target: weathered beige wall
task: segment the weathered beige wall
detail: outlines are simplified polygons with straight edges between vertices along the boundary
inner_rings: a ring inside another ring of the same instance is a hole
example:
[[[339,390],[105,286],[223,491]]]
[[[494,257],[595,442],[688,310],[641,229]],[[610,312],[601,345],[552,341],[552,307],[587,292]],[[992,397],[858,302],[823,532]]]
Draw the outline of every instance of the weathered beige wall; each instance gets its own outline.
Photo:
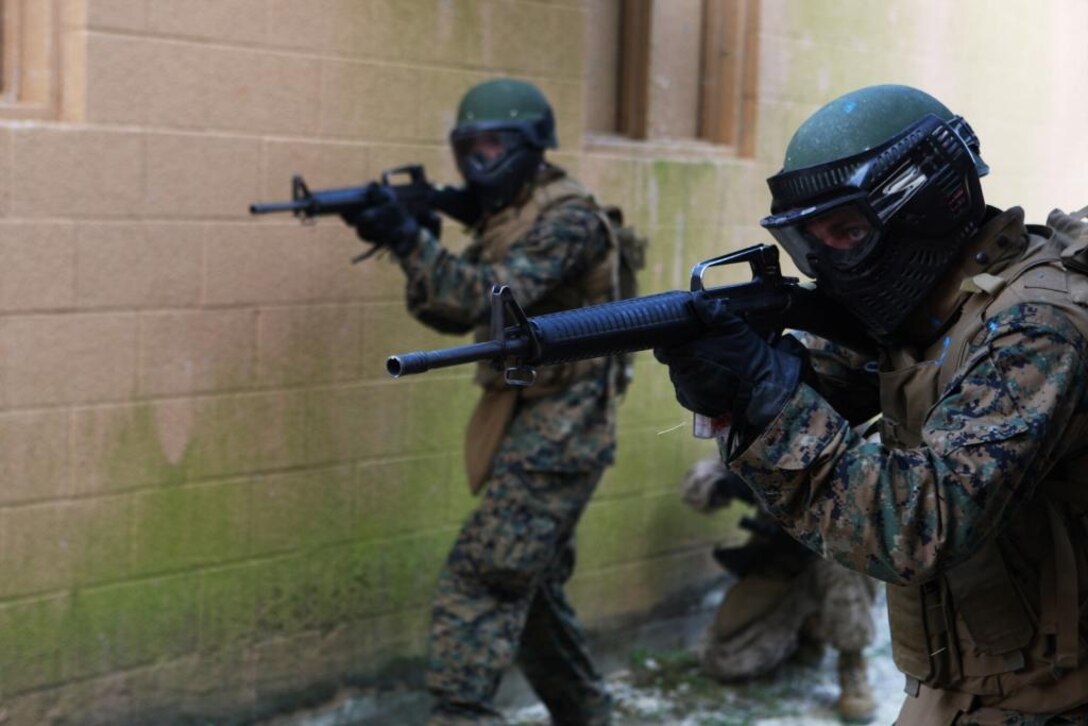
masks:
[[[0,701],[12,724],[49,717],[252,714],[345,684],[411,676],[419,662],[431,580],[470,501],[460,476],[460,434],[474,395],[464,370],[390,382],[381,365],[387,353],[456,343],[426,331],[402,312],[399,273],[381,260],[350,266],[359,244],[337,220],[308,227],[244,214],[250,201],[285,197],[294,170],[316,187],[362,182],[394,164],[421,160],[440,181],[454,179],[444,141],[458,97],[468,85],[498,73],[520,74],[539,83],[557,107],[563,152],[557,156],[654,237],[646,292],[683,286],[693,261],[763,239],[756,222],[768,205],[763,178],[774,171],[791,129],[827,98],[864,84],[892,81],[921,85],[970,118],[994,172],[986,187],[997,204],[1024,203],[1035,220],[1051,206],[1088,204],[1087,2],[894,0],[763,1],[756,159],[739,159],[712,147],[582,139],[586,0],[63,0],[65,71],[61,122],[0,122]],[[579,609],[597,626],[640,615],[681,586],[712,575],[706,545],[731,531],[733,514],[707,520],[684,512],[675,494],[677,476],[708,446],[692,441],[663,371],[644,355],[622,419],[620,459],[585,517],[574,595]]]

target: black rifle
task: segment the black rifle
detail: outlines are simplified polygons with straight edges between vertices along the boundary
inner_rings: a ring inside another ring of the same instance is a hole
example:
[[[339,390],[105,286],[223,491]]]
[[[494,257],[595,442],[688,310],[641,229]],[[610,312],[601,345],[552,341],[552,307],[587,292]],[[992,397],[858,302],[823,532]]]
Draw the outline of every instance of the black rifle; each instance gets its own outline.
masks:
[[[527,386],[535,381],[535,367],[674,345],[697,339],[707,332],[692,306],[692,293],[704,290],[710,297],[727,299],[731,311],[749,321],[759,332],[772,336],[787,328],[807,331],[862,352],[873,348],[852,315],[813,288],[800,285],[796,278],[782,276],[777,246],[757,245],[697,263],[691,272],[691,292],[673,291],[601,304],[528,318],[506,286],[494,286],[491,295],[490,340],[469,345],[390,356],[385,367],[394,378],[444,367],[485,360],[504,372],[508,385]],[[708,268],[746,262],[751,266],[752,281],[705,289],[703,275]]]
[[[368,207],[381,203],[387,198],[383,188],[392,192],[397,202],[407,214],[418,218],[434,211],[439,211],[467,225],[473,224],[479,215],[478,207],[473,197],[461,189],[434,185],[427,181],[423,165],[411,164],[383,171],[379,182],[373,182],[360,186],[310,191],[301,175],[293,175],[291,182],[291,201],[253,204],[248,208],[251,214],[290,212],[304,222],[322,215],[338,215],[350,220]],[[368,258],[379,249],[375,246],[352,259],[356,263]],[[392,178],[399,175],[407,175],[408,182],[394,185]]]

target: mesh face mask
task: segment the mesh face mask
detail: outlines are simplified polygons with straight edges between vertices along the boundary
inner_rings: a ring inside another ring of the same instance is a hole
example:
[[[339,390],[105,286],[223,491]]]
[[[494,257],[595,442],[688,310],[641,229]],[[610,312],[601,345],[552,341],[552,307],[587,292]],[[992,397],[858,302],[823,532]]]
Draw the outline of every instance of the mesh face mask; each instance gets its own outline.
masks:
[[[457,167],[471,190],[478,196],[484,208],[494,212],[510,203],[532,177],[543,159],[543,149],[530,143],[521,129],[488,127],[485,123],[465,129],[455,129],[449,136]]]
[[[978,142],[967,123],[957,116],[946,122],[930,113],[881,146],[834,162],[781,173],[768,180],[774,199],[772,214],[761,221],[805,275],[816,278],[821,288],[850,308],[875,338],[888,338],[936,284],[958,254],[963,244],[977,229],[985,209],[978,177],[987,169],[978,157]]]

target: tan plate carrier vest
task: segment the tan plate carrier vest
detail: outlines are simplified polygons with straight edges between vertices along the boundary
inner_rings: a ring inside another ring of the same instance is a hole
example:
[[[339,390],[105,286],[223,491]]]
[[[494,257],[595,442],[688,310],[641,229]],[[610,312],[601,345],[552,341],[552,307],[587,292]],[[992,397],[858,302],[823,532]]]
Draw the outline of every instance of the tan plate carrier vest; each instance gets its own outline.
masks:
[[[1060,713],[1088,701],[1088,668],[1086,661],[1088,614],[1080,605],[1088,593],[1088,411],[1079,410],[1055,451],[1060,456],[1030,501],[1022,503],[1018,525],[987,541],[968,561],[919,586],[888,586],[888,600],[894,662],[907,676],[907,693],[918,696],[920,683],[942,692],[901,723],[951,723],[956,713],[983,706],[1033,713]],[[1059,309],[1088,338],[1088,278],[1074,260],[1085,257],[1086,240],[1076,243],[1046,227],[1024,227],[1021,210],[1010,210],[1012,220],[999,233],[1026,238],[1027,252],[997,276],[969,269],[962,289],[967,297],[951,330],[915,361],[899,350],[885,355],[881,368],[882,439],[886,446],[903,449],[920,446],[922,426],[953,376],[987,334],[986,322],[1001,311],[1022,302],[1042,303]],[[998,247],[1010,246],[1008,237],[995,240]]]
[[[480,248],[480,262],[498,264],[505,258],[510,247],[529,232],[544,212],[560,204],[576,202],[596,212],[609,238],[609,253],[578,280],[558,286],[525,310],[529,316],[582,307],[617,299],[619,284],[618,246],[609,221],[591,194],[576,181],[557,168],[548,167],[526,201],[502,210],[485,222],[477,237]],[[465,444],[465,465],[470,489],[476,494],[491,471],[492,461],[514,414],[518,400],[546,396],[563,390],[600,363],[588,360],[540,368],[534,385],[526,388],[516,388],[505,385],[503,371],[492,368],[489,362],[479,362],[475,380],[484,390],[467,426]],[[490,339],[489,325],[480,325],[474,335],[478,342]]]

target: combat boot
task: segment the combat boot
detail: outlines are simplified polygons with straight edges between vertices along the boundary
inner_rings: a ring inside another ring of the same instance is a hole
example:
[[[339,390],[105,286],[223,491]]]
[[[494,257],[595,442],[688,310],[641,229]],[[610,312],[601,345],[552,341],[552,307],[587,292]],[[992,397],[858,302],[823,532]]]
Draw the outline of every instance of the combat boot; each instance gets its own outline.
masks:
[[[875,717],[876,705],[868,680],[867,665],[864,656],[860,651],[841,651],[838,660],[838,672],[840,687],[840,695],[835,707],[843,720],[850,723],[867,723]]]

